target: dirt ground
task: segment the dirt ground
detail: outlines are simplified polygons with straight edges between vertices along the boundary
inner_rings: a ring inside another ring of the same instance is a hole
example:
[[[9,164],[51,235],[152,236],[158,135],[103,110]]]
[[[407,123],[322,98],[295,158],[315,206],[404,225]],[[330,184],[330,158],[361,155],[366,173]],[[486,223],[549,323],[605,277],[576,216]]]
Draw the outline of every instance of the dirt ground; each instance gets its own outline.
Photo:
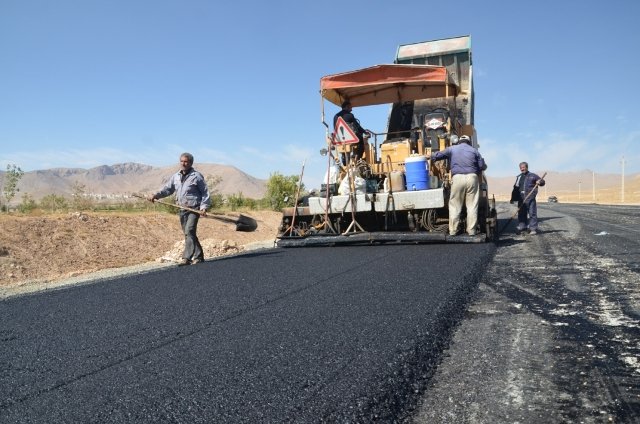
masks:
[[[180,259],[184,242],[177,215],[153,212],[137,213],[76,213],[36,216],[0,215],[0,289],[36,282],[45,284],[102,270],[149,263],[171,262]],[[281,214],[273,211],[252,211],[244,214],[257,219],[258,227],[254,232],[235,231],[235,226],[212,219],[201,219],[198,226],[198,236],[205,252],[205,259],[241,252],[253,243],[262,242],[267,245],[274,240]]]

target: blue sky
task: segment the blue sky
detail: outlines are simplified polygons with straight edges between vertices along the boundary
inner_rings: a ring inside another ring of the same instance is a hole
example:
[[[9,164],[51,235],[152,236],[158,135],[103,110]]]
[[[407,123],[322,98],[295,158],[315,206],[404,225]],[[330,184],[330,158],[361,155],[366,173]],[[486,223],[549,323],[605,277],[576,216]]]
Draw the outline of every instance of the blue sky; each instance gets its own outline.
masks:
[[[57,167],[85,168],[133,161],[157,166],[174,165],[183,151],[193,152],[197,162],[230,164],[257,178],[268,178],[272,172],[298,176],[306,159],[304,182],[308,188],[318,187],[326,168],[326,160],[317,153],[324,145],[318,80],[324,75],[392,62],[398,45],[464,35],[472,35],[477,133],[490,176],[517,175],[519,162],[526,160],[534,172],[593,170],[604,173],[621,173],[621,157],[625,158],[625,173],[640,172],[639,83],[640,2],[630,0],[592,1],[457,1],[452,3],[427,1],[244,1],[228,2],[189,0],[0,0],[0,170],[13,163],[27,171]],[[388,112],[387,105],[353,110],[365,127],[383,133]],[[339,108],[325,102],[327,122]]]

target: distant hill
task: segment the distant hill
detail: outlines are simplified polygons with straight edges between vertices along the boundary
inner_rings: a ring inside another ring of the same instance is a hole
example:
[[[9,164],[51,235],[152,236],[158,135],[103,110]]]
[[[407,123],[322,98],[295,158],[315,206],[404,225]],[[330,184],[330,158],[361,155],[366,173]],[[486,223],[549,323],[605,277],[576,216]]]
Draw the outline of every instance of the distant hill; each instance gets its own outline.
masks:
[[[37,201],[46,195],[53,194],[69,197],[73,192],[73,188],[76,183],[84,185],[86,194],[91,194],[109,196],[136,193],[149,193],[157,191],[168,179],[172,174],[178,171],[178,166],[157,167],[136,163],[125,163],[112,165],[104,165],[88,169],[74,168],[58,168],[25,172],[18,185],[19,191],[12,203],[19,203],[22,194],[27,193]],[[257,179],[232,166],[213,164],[201,163],[193,166],[206,177],[211,176],[218,176],[223,178],[217,188],[220,193],[228,195],[241,192],[244,197],[258,199],[264,197],[266,190],[266,180]],[[0,185],[4,182],[4,171],[0,171]]]

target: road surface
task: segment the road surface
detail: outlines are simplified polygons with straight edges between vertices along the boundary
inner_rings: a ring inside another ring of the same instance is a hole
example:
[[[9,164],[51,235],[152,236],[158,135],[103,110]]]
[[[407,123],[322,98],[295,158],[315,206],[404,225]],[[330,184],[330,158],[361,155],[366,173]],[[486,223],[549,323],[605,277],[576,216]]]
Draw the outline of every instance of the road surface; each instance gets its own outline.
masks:
[[[490,244],[430,246],[375,246],[268,250],[187,267],[179,267],[87,285],[10,298],[0,302],[0,422],[111,422],[347,422],[389,420],[407,413],[409,404],[415,405],[424,386],[452,332],[495,247]]]
[[[471,423],[638,422],[640,415],[640,301],[638,209],[582,205],[544,204],[540,209],[542,234],[514,236],[511,222],[497,244],[378,246],[266,250],[189,267],[166,269],[47,292],[13,297],[0,301],[0,422],[340,422]],[[513,213],[513,206],[500,205],[502,222]]]

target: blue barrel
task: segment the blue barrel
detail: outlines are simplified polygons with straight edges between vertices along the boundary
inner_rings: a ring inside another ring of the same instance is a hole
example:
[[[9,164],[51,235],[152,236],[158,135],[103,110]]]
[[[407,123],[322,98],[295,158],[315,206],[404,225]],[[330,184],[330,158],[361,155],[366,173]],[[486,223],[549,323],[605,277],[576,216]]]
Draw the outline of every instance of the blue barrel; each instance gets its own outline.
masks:
[[[405,165],[406,188],[408,191],[425,190],[429,188],[429,182],[427,164],[427,160],[425,156],[413,155],[406,158]]]

